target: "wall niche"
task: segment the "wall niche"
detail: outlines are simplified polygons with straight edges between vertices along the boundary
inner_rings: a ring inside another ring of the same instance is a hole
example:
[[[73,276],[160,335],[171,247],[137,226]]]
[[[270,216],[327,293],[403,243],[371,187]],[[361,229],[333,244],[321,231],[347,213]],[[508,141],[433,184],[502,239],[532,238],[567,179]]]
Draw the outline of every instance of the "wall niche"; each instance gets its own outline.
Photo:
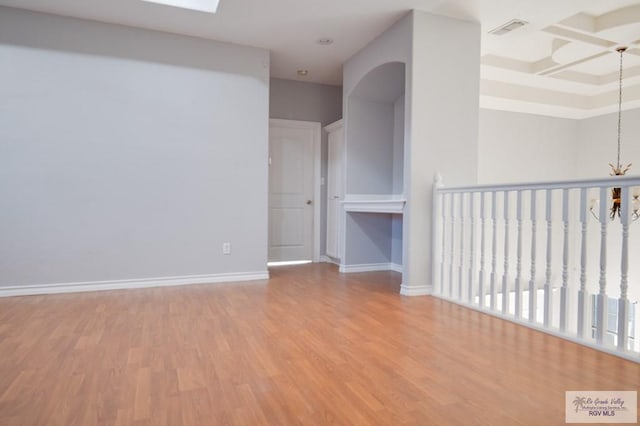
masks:
[[[346,153],[344,210],[346,214],[346,261],[343,269],[376,268],[402,270],[402,216],[405,202],[404,189],[404,146],[406,129],[405,116],[405,64],[401,62],[389,62],[375,68],[366,74],[346,97],[345,131]]]

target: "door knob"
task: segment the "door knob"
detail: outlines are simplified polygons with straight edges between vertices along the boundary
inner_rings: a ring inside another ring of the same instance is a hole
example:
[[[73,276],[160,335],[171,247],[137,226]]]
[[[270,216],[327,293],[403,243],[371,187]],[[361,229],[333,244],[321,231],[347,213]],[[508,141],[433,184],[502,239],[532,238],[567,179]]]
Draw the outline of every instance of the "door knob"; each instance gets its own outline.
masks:
[[[312,200],[307,200],[306,203],[307,205],[311,205],[312,204]]]

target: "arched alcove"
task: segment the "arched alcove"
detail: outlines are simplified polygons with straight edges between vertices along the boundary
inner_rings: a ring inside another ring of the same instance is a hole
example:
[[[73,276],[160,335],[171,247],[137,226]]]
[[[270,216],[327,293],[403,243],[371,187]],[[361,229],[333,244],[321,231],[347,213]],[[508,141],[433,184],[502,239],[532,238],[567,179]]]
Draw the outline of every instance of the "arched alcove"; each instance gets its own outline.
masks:
[[[404,195],[405,134],[407,130],[405,115],[406,67],[403,62],[388,62],[373,69],[363,76],[346,97],[345,125],[346,151],[345,224],[345,247],[346,269],[353,265],[355,270],[371,268],[402,270],[402,246]]]
[[[347,180],[346,194],[392,194],[399,195],[403,193],[404,139],[405,131],[405,64],[400,62],[390,62],[377,67],[365,75],[348,96],[347,101]]]

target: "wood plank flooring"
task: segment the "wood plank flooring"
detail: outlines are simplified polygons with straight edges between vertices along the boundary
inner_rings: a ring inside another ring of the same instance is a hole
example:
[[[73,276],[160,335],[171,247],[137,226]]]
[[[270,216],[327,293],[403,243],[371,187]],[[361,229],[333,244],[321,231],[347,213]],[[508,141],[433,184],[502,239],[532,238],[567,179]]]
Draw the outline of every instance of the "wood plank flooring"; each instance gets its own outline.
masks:
[[[0,425],[290,425],[297,424],[402,425],[563,425],[565,390],[640,390],[640,365],[429,297],[406,298],[399,295],[400,275],[390,272],[340,275],[332,264],[273,268],[271,281],[11,298],[0,299]]]

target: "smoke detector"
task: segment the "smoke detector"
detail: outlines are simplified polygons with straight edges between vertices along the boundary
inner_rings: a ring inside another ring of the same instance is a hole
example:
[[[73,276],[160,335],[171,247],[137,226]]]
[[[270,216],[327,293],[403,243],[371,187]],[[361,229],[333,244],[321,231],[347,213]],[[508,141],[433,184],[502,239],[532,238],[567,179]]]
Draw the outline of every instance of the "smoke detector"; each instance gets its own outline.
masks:
[[[489,30],[489,34],[498,35],[503,35],[518,29],[528,24],[528,22],[522,20],[516,19],[512,19],[512,20],[490,31]]]

